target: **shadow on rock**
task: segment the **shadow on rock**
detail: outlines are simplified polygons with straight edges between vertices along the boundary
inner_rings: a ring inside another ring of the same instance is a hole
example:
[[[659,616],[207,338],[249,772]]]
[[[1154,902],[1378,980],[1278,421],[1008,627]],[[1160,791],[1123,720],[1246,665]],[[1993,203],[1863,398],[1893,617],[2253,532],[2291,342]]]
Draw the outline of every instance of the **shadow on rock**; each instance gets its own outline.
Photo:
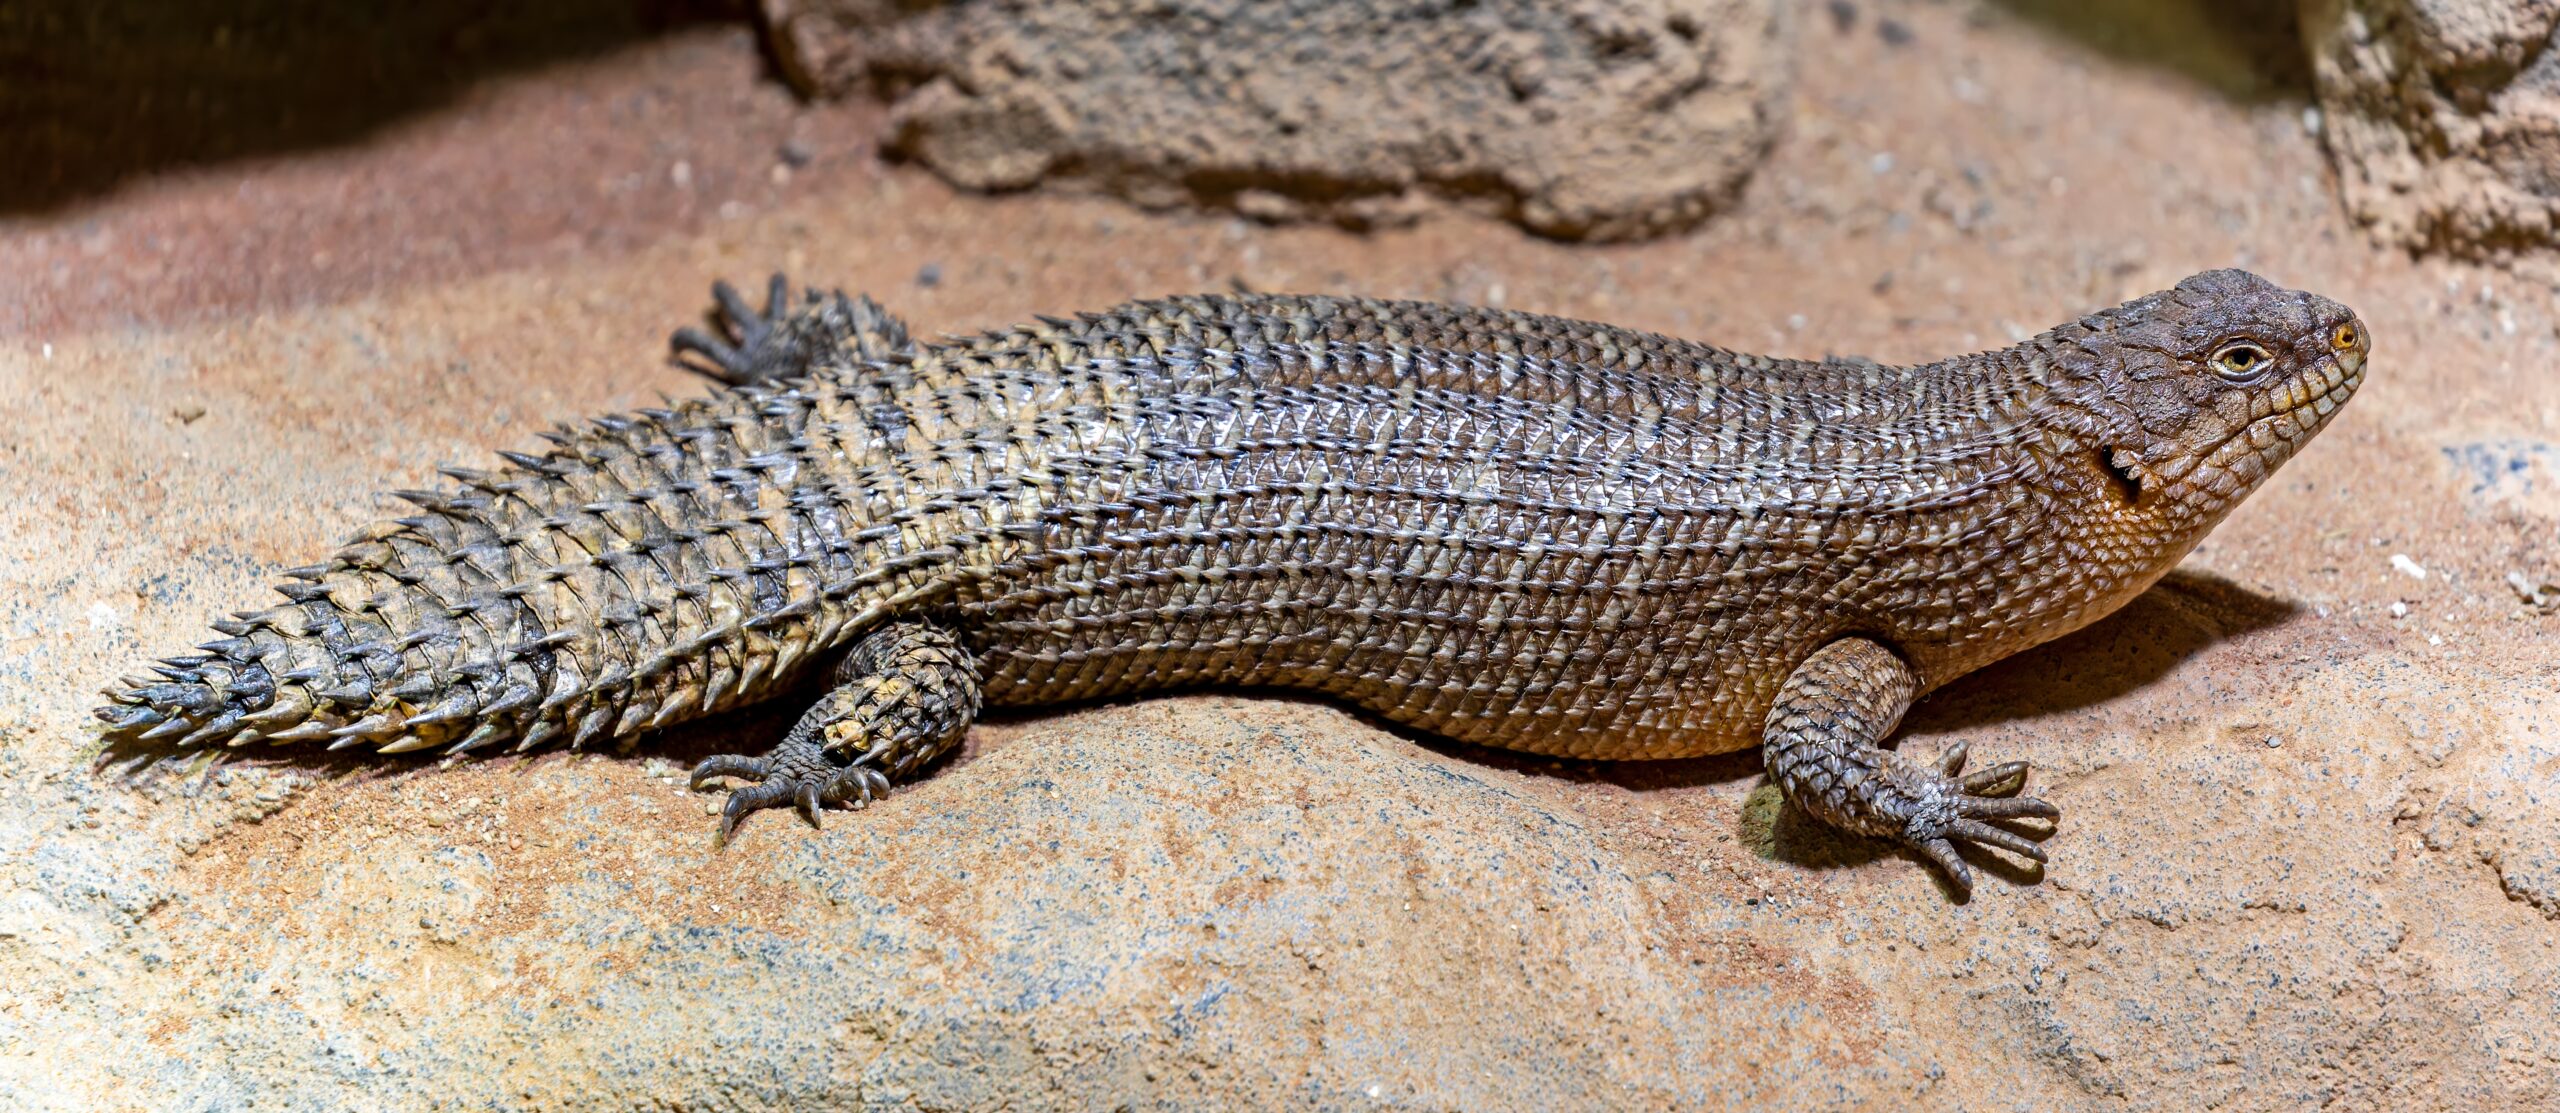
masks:
[[[2248,104],[2309,100],[2311,92],[2310,62],[2297,27],[2296,0],[1992,0],[1996,4],[2028,24],[2122,62],[2171,72],[2230,100]]]
[[[1958,680],[1920,702],[1906,719],[1901,735],[1907,738],[2066,712],[2111,701],[2153,683],[2183,661],[2221,641],[2278,624],[2301,610],[2297,604],[2257,593],[2216,575],[2174,570],[2151,589],[2107,618],[2050,644],[2017,654]]]
[[[455,102],[467,88],[490,77],[590,56],[691,25],[746,17],[744,5],[720,0],[585,0],[521,5],[461,3],[317,5],[274,0],[98,4],[77,0],[0,5],[0,128],[0,161],[13,169],[0,177],[0,213],[41,212],[111,191],[129,179],[180,166],[248,158],[349,143],[400,120]]]

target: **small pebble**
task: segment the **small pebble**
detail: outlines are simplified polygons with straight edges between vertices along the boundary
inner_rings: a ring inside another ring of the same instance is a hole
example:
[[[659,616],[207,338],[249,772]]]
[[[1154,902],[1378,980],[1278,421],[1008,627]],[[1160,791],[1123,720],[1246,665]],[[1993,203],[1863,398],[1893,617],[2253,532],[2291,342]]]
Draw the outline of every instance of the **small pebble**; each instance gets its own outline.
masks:
[[[2410,612],[2406,603],[2401,601],[2395,601],[2390,604],[2389,611],[2393,618],[2403,618]]]
[[[915,278],[916,286],[929,289],[938,286],[942,280],[943,274],[941,265],[937,262],[927,262],[918,271]]]
[[[777,153],[780,160],[784,165],[795,169],[807,166],[814,159],[814,152],[804,141],[792,139],[784,142],[779,148]]]
[[[1879,36],[1884,43],[1892,47],[1904,47],[1915,41],[1915,33],[1905,24],[1890,17],[1878,20],[1877,29]]]
[[[1858,11],[1854,3],[1849,0],[1831,0],[1826,7],[1837,31],[1844,34],[1854,29],[1858,16]]]
[[[2395,553],[2389,557],[2391,567],[2418,580],[2425,581],[2429,575],[2427,570],[2405,554]]]

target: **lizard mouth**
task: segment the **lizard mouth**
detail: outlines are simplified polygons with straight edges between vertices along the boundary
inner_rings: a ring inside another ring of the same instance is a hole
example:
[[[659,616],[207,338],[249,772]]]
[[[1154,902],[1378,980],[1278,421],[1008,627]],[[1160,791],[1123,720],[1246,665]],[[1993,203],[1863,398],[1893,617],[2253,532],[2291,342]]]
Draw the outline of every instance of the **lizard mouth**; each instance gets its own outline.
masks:
[[[2247,422],[2215,446],[2203,459],[2216,468],[2247,473],[2251,482],[2262,479],[2318,433],[2362,384],[2367,362],[2360,352],[2325,360],[2317,373],[2299,376],[2284,387],[2271,412]]]

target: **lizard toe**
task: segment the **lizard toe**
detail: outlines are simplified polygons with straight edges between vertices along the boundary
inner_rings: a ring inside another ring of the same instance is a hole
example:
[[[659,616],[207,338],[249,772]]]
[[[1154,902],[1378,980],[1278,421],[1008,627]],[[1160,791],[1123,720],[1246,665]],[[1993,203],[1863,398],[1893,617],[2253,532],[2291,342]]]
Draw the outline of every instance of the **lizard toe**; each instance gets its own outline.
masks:
[[[2054,820],[2059,818],[2060,811],[2058,807],[2040,798],[2009,796],[1968,796],[1961,799],[1957,805],[1959,814],[1970,819],[1998,819],[2031,818]]]
[[[733,790],[723,807],[714,842],[715,847],[725,847],[740,821],[752,812],[791,801],[797,792],[797,783],[787,779],[778,779]]]
[[[679,328],[669,340],[679,364],[730,384],[745,384],[769,377],[794,345],[788,333],[793,304],[785,276],[775,273],[769,281],[765,308],[758,312],[736,288],[725,281],[715,282],[712,289],[718,335],[693,327]]]
[[[1971,872],[1958,855],[1952,842],[1943,837],[1912,841],[1911,845],[1938,868],[1955,892],[1959,900],[1969,897],[1972,886]]]
[[[1957,783],[1968,796],[1994,797],[2013,796],[2024,789],[2029,766],[2024,761],[2014,761],[1979,770],[1962,777]]]
[[[2041,799],[2016,795],[2024,789],[2028,768],[2025,762],[2006,763],[1963,775],[1962,746],[1941,758],[1934,771],[1919,776],[1935,783],[1921,788],[1913,802],[1921,804],[1910,815],[1899,838],[1940,870],[1960,899],[1971,892],[1972,875],[1959,856],[1958,845],[1967,843],[1993,848],[2042,865],[2049,857],[2037,841],[2051,833],[2027,834],[1996,825],[1985,820],[2058,819],[2060,808]]]
[[[828,794],[829,800],[841,802],[850,801],[858,807],[887,798],[892,784],[886,775],[869,765],[856,763],[840,771],[830,784]]]
[[[795,806],[806,822],[814,829],[823,829],[822,813],[822,786],[813,780],[802,780],[797,783],[793,798]]]
[[[1959,819],[1947,826],[1947,836],[1999,848],[2039,863],[2047,862],[2047,855],[2040,846],[2017,833],[1972,819]]]
[[[737,754],[722,754],[707,758],[696,766],[690,775],[689,788],[699,792],[709,780],[724,777],[736,778],[753,782],[765,779],[769,771],[769,763],[763,759]]]
[[[754,782],[732,790],[722,810],[717,842],[724,846],[744,816],[761,809],[789,806],[814,828],[823,829],[821,814],[828,805],[849,803],[857,807],[886,798],[892,789],[890,777],[869,763],[870,754],[852,755],[841,749],[829,749],[804,736],[787,740],[762,758],[727,753],[705,759],[692,771],[691,784],[697,791],[723,776]]]

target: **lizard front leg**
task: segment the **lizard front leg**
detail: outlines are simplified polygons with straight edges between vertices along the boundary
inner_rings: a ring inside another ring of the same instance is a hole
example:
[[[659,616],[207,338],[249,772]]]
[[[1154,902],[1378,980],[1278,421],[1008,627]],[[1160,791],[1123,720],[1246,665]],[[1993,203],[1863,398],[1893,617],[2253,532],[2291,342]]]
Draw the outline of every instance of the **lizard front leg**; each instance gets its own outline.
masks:
[[[740,819],[755,809],[792,804],[815,827],[824,804],[874,801],[959,743],[982,703],[976,664],[964,646],[946,630],[919,623],[893,623],[869,634],[850,649],[833,674],[834,687],[794,725],[784,739],[765,756],[721,755],[705,759],[693,772],[690,783],[697,791],[713,778],[732,777],[756,782],[732,791],[723,810],[716,841],[724,844]]]
[[[847,297],[842,291],[806,290],[794,309],[786,278],[778,273],[770,278],[766,308],[759,314],[726,282],[714,283],[715,317],[722,335],[717,336],[694,327],[679,328],[670,338],[671,348],[682,365],[732,385],[745,385],[802,374],[831,358],[858,362],[888,358],[912,348],[906,325],[867,296]]]
[[[1766,719],[1763,759],[1772,778],[1798,807],[1829,825],[1862,834],[1892,838],[1914,848],[1943,871],[1960,896],[1970,893],[1971,874],[1955,852],[1954,841],[1965,840],[1996,846],[2042,863],[2046,855],[2034,842],[1982,820],[2022,817],[2058,818],[2059,809],[2043,800],[2015,796],[2024,787],[2027,764],[2017,761],[1959,777],[1966,755],[1962,744],[1948,751],[1935,768],[1878,745],[1897,727],[1919,686],[1907,663],[1881,643],[1850,636],[1818,649],[1791,673]]]

